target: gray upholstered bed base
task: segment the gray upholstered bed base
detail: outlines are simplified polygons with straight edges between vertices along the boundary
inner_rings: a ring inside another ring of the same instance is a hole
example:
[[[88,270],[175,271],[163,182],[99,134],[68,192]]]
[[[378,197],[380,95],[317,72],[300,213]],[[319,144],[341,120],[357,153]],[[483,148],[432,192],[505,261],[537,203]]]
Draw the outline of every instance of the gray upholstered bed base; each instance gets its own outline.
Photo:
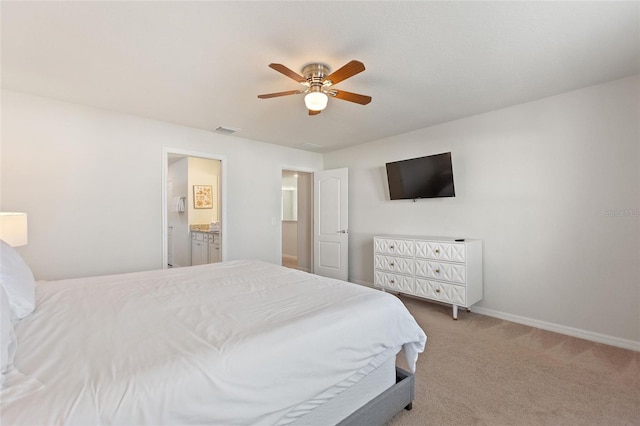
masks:
[[[360,426],[364,425],[371,426],[384,425],[393,417],[403,409],[411,410],[412,406],[412,402],[414,398],[414,375],[411,373],[396,367],[396,384],[392,386],[340,422],[337,426]]]

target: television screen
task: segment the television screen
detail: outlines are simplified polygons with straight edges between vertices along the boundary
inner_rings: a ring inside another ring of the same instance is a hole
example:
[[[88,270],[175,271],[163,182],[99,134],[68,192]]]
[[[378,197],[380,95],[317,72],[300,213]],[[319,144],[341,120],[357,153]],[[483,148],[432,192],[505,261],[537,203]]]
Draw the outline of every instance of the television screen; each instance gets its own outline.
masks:
[[[411,199],[445,197],[454,197],[455,193],[451,157],[451,152],[388,163],[386,163],[387,175],[391,200],[402,199]]]

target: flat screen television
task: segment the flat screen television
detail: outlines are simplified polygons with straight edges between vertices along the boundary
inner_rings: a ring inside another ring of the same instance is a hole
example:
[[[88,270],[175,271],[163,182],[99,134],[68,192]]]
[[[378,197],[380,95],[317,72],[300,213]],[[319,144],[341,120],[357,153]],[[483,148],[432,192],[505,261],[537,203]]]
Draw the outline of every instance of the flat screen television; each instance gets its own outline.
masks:
[[[391,200],[406,199],[413,199],[445,197],[455,197],[455,192],[451,158],[451,152],[387,163],[386,167],[390,196]]]

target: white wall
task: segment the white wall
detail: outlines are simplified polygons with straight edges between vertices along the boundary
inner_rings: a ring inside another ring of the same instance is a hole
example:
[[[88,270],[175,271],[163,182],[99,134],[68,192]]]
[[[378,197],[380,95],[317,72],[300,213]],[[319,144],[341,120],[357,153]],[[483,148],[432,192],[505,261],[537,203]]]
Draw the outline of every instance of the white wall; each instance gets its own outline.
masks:
[[[324,158],[325,169],[349,167],[350,261],[350,280],[364,283],[373,283],[372,236],[383,233],[465,237],[482,239],[484,243],[484,300],[478,304],[482,312],[561,326],[565,330],[621,339],[623,345],[630,342],[640,349],[640,230],[638,213],[640,192],[639,77],[616,81],[452,122],[326,154]],[[456,198],[412,201],[389,201],[385,169],[386,162],[452,151]]]
[[[221,155],[227,158],[227,259],[254,258],[280,264],[281,164],[316,170],[321,168],[323,158],[318,154],[215,133],[4,90],[2,98],[0,197],[2,210],[26,211],[29,215],[29,245],[18,248],[38,279],[54,279],[162,268],[162,150],[163,146]]]

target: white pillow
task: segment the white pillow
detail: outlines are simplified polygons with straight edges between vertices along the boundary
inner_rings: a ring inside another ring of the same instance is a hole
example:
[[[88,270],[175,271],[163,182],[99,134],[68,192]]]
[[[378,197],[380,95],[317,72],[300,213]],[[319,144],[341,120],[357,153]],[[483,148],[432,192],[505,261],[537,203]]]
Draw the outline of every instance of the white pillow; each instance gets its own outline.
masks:
[[[35,308],[35,281],[32,272],[17,251],[5,242],[0,239],[0,282],[7,295],[10,309],[13,318],[21,319],[27,316],[33,312]]]
[[[4,384],[5,380],[5,374],[13,363],[17,346],[17,341],[14,329],[12,324],[8,298],[4,290],[0,286],[0,326],[1,330],[0,343],[0,384]]]

